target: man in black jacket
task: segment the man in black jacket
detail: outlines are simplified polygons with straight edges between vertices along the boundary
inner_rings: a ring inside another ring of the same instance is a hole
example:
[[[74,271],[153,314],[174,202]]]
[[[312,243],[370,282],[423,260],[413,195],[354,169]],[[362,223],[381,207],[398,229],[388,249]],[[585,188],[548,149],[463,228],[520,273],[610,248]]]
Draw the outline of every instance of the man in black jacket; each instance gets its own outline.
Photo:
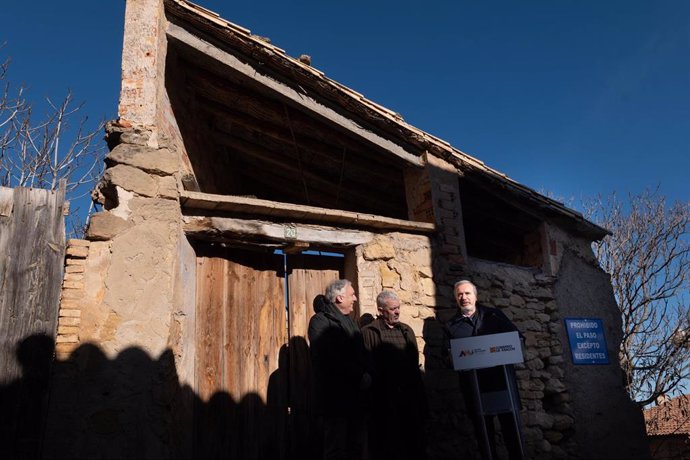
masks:
[[[324,459],[363,459],[366,447],[366,428],[365,411],[368,391],[371,384],[367,355],[359,328],[350,316],[357,298],[351,282],[343,279],[332,282],[326,289],[324,307],[310,319],[308,334],[310,342],[317,410],[323,418],[324,440]]]
[[[454,285],[454,292],[458,308],[457,313],[445,324],[445,328],[448,340],[453,339],[517,331],[517,327],[513,324],[501,310],[477,304],[477,290],[475,285],[467,280],[461,280]],[[460,372],[460,386],[467,407],[471,414],[476,434],[483,433],[485,422],[489,443],[490,453],[484,450],[482,439],[478,439],[481,449],[482,457],[497,459],[495,440],[494,417],[490,416],[483,417],[479,412],[477,396],[473,390],[473,385],[470,372]],[[511,460],[522,458],[522,452],[520,434],[516,428],[512,413],[498,415],[504,440]],[[502,367],[492,367],[477,371],[480,393],[486,393],[506,390],[506,380]],[[507,369],[512,378],[511,390],[517,394],[517,389],[514,370],[511,364]]]

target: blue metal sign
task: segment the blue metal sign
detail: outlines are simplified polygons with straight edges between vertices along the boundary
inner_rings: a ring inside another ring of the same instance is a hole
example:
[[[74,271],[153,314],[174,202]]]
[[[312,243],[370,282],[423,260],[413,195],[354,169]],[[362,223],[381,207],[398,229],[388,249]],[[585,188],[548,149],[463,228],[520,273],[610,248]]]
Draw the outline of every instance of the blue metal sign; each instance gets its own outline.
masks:
[[[609,364],[608,353],[604,333],[602,319],[576,318],[566,318],[565,323],[568,336],[573,364],[579,365],[602,364]]]

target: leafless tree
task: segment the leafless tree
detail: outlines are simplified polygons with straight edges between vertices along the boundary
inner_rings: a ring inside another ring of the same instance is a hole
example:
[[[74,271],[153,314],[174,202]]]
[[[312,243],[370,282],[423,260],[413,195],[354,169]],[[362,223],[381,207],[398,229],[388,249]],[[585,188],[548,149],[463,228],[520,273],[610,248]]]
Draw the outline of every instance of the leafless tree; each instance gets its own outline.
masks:
[[[623,338],[619,353],[619,359],[627,381],[627,388],[631,398],[643,406],[669,394],[678,394],[684,390],[690,376],[690,309],[687,302],[690,283],[690,203],[677,202],[668,207],[665,198],[657,192],[646,191],[636,196],[630,196],[627,202],[620,201],[615,194],[606,199],[593,200],[585,205],[585,215],[614,233],[593,247],[603,269],[610,274],[614,292],[623,319]]]
[[[61,178],[66,180],[66,195],[72,206],[68,225],[71,234],[79,234],[83,229],[83,220],[87,213],[74,204],[91,204],[87,198],[93,185],[102,172],[105,147],[98,134],[102,132],[103,123],[97,123],[95,127],[88,128],[88,117],[80,117],[83,104],[75,104],[72,94],[69,90],[61,102],[55,103],[50,98],[46,98],[46,112],[44,116],[37,118],[33,107],[26,97],[25,87],[14,88],[7,77],[10,63],[8,58],[0,64],[0,82],[2,89],[0,96],[0,185],[8,187],[31,187],[57,190]]]

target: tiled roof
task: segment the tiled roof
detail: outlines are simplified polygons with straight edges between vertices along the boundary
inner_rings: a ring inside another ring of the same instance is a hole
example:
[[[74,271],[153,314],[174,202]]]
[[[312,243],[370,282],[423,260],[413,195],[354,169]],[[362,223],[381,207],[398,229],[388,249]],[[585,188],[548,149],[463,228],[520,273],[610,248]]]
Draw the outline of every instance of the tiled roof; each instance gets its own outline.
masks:
[[[535,202],[542,210],[555,213],[570,220],[578,231],[596,240],[600,239],[611,232],[587,220],[578,212],[568,208],[561,203],[515,181],[504,174],[486,165],[481,161],[459,150],[447,142],[405,122],[401,115],[382,106],[366,98],[361,94],[327,77],[324,73],[301,61],[286,54],[284,50],[272,44],[264,38],[252,34],[250,30],[223,19],[216,13],[186,0],[165,0],[167,10],[180,19],[193,22],[196,27],[220,34],[247,55],[260,58],[262,62],[273,65],[275,69],[294,80],[299,86],[306,87],[356,114],[402,143],[414,146],[420,152],[426,151],[451,163],[460,169],[467,169],[481,172],[487,177],[526,200]]]
[[[647,432],[649,436],[680,435],[686,435],[690,436],[690,395],[683,395],[651,408],[644,410],[644,415]]]

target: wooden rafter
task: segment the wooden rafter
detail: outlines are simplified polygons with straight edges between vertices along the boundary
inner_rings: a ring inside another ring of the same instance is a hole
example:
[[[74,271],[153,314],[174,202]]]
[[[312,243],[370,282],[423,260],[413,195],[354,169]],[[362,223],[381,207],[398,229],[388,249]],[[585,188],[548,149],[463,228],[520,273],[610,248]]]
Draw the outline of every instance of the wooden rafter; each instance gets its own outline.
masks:
[[[393,231],[407,231],[426,234],[435,232],[435,225],[431,223],[410,221],[362,213],[328,209],[252,198],[222,195],[217,195],[195,192],[183,191],[180,195],[180,201],[183,208],[187,213],[192,210],[208,212],[235,213],[268,216],[295,221],[322,222],[336,223],[355,228],[359,227],[381,229]]]

